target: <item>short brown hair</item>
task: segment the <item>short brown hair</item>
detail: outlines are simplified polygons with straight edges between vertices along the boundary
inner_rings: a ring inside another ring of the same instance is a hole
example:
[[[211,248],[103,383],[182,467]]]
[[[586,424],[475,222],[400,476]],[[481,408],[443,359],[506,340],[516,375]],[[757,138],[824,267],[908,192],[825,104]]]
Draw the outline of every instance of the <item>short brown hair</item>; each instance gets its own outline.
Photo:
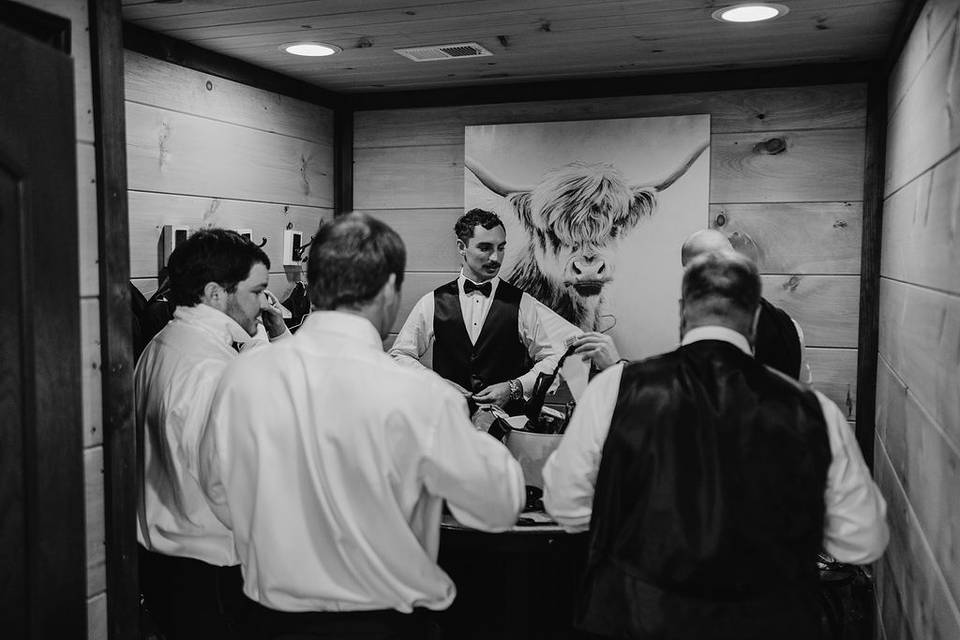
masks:
[[[403,242],[397,233],[385,223],[367,214],[351,213],[322,224],[311,243],[307,267],[307,276],[310,301],[316,309],[332,310],[341,307],[355,307],[362,306],[372,300],[383,287],[391,274],[395,275],[395,287],[400,290],[404,274],[406,255]]]

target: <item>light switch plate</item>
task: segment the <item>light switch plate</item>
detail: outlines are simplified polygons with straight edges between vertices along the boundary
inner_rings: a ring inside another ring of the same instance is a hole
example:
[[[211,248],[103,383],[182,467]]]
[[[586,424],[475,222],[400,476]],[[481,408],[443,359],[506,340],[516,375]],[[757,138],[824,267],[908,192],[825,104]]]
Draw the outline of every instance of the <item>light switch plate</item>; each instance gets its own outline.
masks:
[[[303,233],[296,230],[289,229],[284,230],[283,243],[283,266],[300,266],[300,258],[299,254],[303,241]]]

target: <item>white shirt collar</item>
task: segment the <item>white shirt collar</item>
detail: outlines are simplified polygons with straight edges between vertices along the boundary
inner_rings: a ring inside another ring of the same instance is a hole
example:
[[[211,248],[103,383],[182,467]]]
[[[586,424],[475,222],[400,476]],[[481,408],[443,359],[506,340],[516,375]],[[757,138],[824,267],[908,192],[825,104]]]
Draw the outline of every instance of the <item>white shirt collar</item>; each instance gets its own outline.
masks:
[[[727,342],[734,345],[747,354],[753,356],[753,352],[746,337],[740,333],[725,327],[712,325],[693,328],[686,332],[681,342],[681,347],[702,340],[717,340]]]
[[[177,306],[174,312],[174,318],[190,324],[198,326],[213,334],[225,345],[230,345],[234,342],[247,342],[253,338],[236,321],[226,314],[202,302],[192,306]]]
[[[484,283],[477,282],[472,279],[467,277],[462,268],[458,278],[458,291],[462,294],[465,281],[469,280],[477,285],[483,284]],[[497,287],[500,280],[499,274],[485,282],[491,282],[491,293],[490,298],[492,299],[494,294],[496,293]]]
[[[338,311],[318,311],[313,312],[307,316],[297,334],[298,336],[304,333],[311,335],[315,333],[335,333],[347,338],[352,339],[368,347],[383,352],[383,342],[377,330],[367,318],[356,314]]]

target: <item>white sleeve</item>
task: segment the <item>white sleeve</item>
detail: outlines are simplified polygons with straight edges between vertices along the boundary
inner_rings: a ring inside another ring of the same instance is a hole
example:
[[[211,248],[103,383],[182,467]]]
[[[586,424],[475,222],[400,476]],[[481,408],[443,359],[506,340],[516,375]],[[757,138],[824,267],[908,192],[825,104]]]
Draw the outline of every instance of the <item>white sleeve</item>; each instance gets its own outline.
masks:
[[[520,465],[500,442],[486,433],[476,430],[468,418],[465,401],[454,393],[443,389],[431,440],[421,466],[421,471],[425,486],[433,494],[445,499],[454,517],[463,525],[483,531],[496,532],[507,530],[515,523],[525,501],[524,479]]]
[[[828,472],[825,496],[826,515],[824,529],[824,549],[839,561],[854,564],[866,564],[878,559],[887,546],[889,535],[886,519],[886,503],[870,474],[852,430],[838,407],[821,393],[816,391],[826,421],[832,459]]]
[[[624,364],[618,363],[597,375],[588,386],[557,449],[548,459],[543,469],[544,487],[543,502],[548,513],[567,531],[571,533],[586,531],[589,527],[596,480],[603,448],[619,393],[620,382]]]
[[[518,313],[518,324],[519,336],[534,363],[531,369],[519,377],[526,398],[530,396],[539,373],[552,373],[566,349],[565,342],[567,338],[581,335],[582,331],[567,321],[527,293],[523,293],[520,301]]]
[[[415,305],[408,316],[389,351],[389,355],[402,365],[416,367],[424,367],[420,360],[430,347],[433,341],[434,301],[433,292],[428,292]]]
[[[800,362],[799,381],[806,384],[813,384],[813,380],[812,371],[806,356],[806,349],[804,333],[800,325],[791,317],[792,322],[797,334],[800,347]]]
[[[232,519],[228,507],[226,491],[222,478],[224,473],[223,464],[228,457],[224,448],[227,444],[223,439],[221,433],[230,422],[228,403],[224,399],[223,378],[213,399],[209,413],[200,439],[198,460],[199,464],[198,475],[199,483],[214,514],[227,528],[232,529]]]

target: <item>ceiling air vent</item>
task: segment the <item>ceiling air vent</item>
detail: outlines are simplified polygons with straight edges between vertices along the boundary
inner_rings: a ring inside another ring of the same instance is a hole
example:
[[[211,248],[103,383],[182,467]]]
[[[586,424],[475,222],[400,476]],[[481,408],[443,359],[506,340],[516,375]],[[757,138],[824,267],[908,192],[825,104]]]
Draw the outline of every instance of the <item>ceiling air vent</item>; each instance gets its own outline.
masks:
[[[494,55],[476,42],[463,43],[449,44],[426,47],[419,47],[395,49],[395,52],[416,62],[427,62],[454,59],[482,57]]]

